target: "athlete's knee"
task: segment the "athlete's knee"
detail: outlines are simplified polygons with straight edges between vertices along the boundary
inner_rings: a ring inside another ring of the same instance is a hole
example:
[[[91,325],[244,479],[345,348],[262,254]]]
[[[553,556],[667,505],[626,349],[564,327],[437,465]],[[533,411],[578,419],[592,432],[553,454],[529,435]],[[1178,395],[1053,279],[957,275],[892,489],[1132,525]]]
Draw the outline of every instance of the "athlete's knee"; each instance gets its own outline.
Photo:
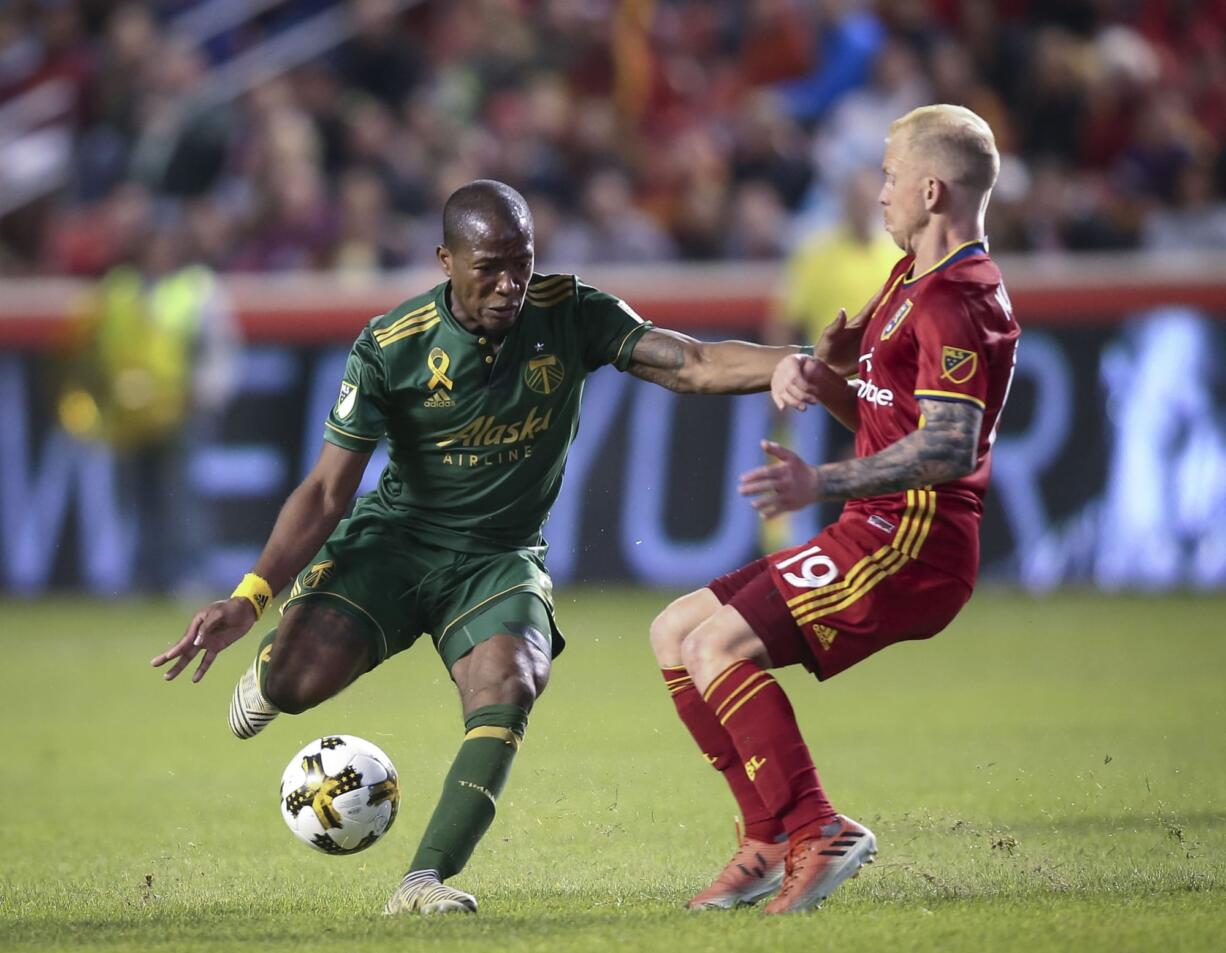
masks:
[[[717,625],[701,624],[687,635],[681,645],[681,660],[697,686],[703,689],[721,672],[738,660],[746,656],[742,646],[723,628]]]
[[[536,650],[529,651],[530,657],[527,661],[530,676],[532,692],[534,700],[539,698],[547,687],[551,670],[551,659]]]
[[[678,606],[679,599],[671,603],[654,618],[649,629],[649,640],[656,659],[662,665],[674,665],[679,661],[681,645],[690,630],[684,623],[684,617]]]
[[[272,667],[268,672],[264,693],[270,703],[283,713],[290,714],[298,714],[308,710],[325,699],[315,697],[318,693],[311,690],[299,673],[290,672],[283,668]]]
[[[681,647],[686,638],[707,618],[720,607],[711,590],[703,589],[689,593],[675,600],[659,613],[652,622],[649,631],[650,643],[658,663],[663,666],[676,666],[681,660]]]
[[[335,673],[319,669],[296,669],[290,666],[275,666],[270,668],[266,679],[265,694],[269,701],[282,712],[288,714],[298,714],[313,708],[332,697],[348,684],[350,679],[339,679]]]
[[[514,705],[530,711],[543,689],[530,674],[520,671],[509,671],[504,677],[491,679],[466,685],[461,690],[462,701],[465,712],[470,712],[489,705]]]
[[[506,704],[513,704],[528,708],[543,691],[548,678],[547,671],[542,672],[538,661],[531,650],[525,645],[509,659],[491,679],[487,679],[485,687],[503,696],[499,702]]]
[[[497,636],[481,644],[455,664],[451,673],[460,691],[465,711],[470,712],[487,705],[514,705],[528,710],[547,687],[550,671],[550,660],[542,650],[522,639],[511,636]]]
[[[696,630],[685,635],[679,647],[680,662],[693,676],[704,670],[710,664],[713,654],[707,640],[702,633]]]
[[[309,710],[337,694],[369,667],[369,643],[356,624],[347,615],[325,607],[296,606],[284,617],[273,648],[273,656],[265,677],[264,692],[268,700],[283,713],[296,714]]]

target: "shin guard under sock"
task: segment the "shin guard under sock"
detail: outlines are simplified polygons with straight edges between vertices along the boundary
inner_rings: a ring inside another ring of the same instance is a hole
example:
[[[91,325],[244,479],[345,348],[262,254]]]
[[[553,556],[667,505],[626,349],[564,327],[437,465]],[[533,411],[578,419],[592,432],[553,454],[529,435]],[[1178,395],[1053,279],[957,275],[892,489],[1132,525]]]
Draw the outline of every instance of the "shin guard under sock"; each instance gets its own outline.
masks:
[[[783,833],[783,826],[762,801],[749,778],[730,737],[701,697],[686,669],[682,665],[662,668],[663,676],[679,716],[709,763],[720,772],[729,786],[741,812],[747,837],[771,843]]]
[[[411,864],[410,871],[435,870],[443,880],[460,872],[494,819],[496,799],[504,788],[515,755],[526,729],[528,711],[515,705],[489,705],[474,711],[465,721],[466,735],[444,782],[443,791]]]
[[[767,808],[778,818],[791,837],[820,826],[836,816],[821,786],[809,752],[801,736],[790,702],[773,676],[750,660],[743,659],[730,666],[711,683],[703,698],[718,722],[727,732],[755,790]]]

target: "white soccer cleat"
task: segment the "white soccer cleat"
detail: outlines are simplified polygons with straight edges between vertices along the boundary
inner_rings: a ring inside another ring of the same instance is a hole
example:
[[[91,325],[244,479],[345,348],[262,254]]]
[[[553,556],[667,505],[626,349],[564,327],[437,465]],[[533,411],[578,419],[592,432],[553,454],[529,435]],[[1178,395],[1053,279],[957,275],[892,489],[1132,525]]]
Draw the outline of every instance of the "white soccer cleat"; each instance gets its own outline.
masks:
[[[426,915],[442,913],[477,913],[477,901],[473,896],[442,883],[433,871],[415,871],[407,874],[385,905],[384,915],[411,913]]]
[[[235,688],[231,701],[229,712],[229,727],[237,738],[245,740],[253,737],[265,728],[280,712],[264,695],[260,689],[257,672],[258,658],[241,677]]]

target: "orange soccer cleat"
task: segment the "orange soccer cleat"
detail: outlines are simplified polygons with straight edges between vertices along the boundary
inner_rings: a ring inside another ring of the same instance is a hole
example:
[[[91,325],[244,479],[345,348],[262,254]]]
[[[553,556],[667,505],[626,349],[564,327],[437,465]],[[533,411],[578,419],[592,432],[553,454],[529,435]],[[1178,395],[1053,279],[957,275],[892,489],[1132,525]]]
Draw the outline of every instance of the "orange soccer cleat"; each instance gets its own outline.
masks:
[[[840,814],[834,821],[824,827],[820,835],[792,842],[786,860],[786,872],[780,892],[765,908],[767,915],[799,912],[819,907],[824,900],[845,881],[856,876],[864,864],[871,863],[877,851],[875,836],[864,826]]]
[[[784,876],[785,859],[789,848],[788,841],[773,843],[758,840],[742,835],[739,822],[737,828],[738,847],[733,857],[711,884],[692,898],[687,905],[691,909],[726,909],[755,903],[778,888]]]

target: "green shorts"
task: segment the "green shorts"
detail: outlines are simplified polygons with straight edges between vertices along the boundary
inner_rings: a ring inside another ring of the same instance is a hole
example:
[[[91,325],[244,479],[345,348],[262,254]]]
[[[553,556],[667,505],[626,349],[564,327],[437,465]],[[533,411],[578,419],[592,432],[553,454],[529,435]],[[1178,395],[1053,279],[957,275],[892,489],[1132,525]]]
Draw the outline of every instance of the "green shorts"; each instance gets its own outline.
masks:
[[[532,549],[511,550],[493,554],[467,554],[435,546],[407,535],[378,513],[359,513],[341,522],[314,558],[297,577],[281,611],[308,600],[325,600],[329,606],[345,612],[364,626],[370,638],[372,668],[389,657],[412,646],[422,634],[428,633],[448,670],[476,645],[500,633],[524,637],[551,657],[560,653],[565,644],[553,618],[552,582],[539,556]]]

